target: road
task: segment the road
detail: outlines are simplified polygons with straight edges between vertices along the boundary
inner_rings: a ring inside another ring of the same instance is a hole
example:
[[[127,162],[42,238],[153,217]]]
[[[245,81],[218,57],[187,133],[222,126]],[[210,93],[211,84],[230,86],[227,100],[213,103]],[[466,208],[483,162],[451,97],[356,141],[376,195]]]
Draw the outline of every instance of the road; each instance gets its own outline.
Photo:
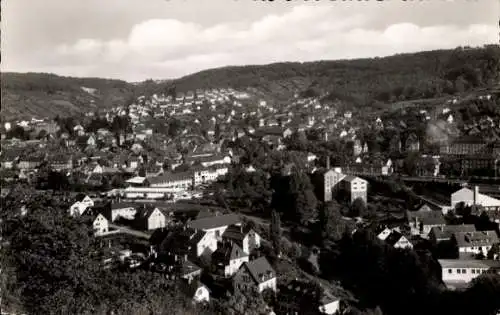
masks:
[[[122,233],[131,235],[137,237],[147,239],[148,239],[152,236],[150,234],[140,231],[129,228],[130,227],[121,226],[111,223],[109,223],[109,227],[112,228],[119,230]]]

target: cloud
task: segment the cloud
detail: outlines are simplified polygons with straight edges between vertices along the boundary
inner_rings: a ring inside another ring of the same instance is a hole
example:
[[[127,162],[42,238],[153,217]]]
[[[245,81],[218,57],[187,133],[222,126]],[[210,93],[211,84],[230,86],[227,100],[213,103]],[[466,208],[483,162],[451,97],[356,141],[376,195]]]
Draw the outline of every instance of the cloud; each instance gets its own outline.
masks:
[[[431,49],[452,48],[461,45],[477,46],[487,43],[494,43],[497,39],[497,29],[493,26],[478,24],[465,26],[449,25],[420,26],[414,23],[393,23],[377,29],[370,26],[370,22],[373,17],[367,12],[348,15],[336,11],[334,6],[314,6],[300,5],[280,14],[271,14],[249,23],[239,22],[224,22],[210,26],[170,18],[166,19],[148,19],[135,24],[125,37],[106,40],[95,38],[82,38],[38,53],[36,60],[43,60],[43,64],[37,64],[37,69],[60,70],[66,75],[115,77],[130,80],[143,80],[147,78],[170,78],[182,76],[200,70],[228,65],[261,64],[279,61],[303,61],[369,57]]]

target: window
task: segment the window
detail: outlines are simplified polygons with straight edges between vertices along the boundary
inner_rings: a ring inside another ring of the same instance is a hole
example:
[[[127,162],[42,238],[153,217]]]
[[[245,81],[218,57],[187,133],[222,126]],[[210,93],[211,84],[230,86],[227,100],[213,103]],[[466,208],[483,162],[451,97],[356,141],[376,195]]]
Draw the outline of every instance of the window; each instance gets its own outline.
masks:
[[[452,269],[448,269],[448,273],[451,274],[452,274]]]
[[[459,269],[457,269],[457,274],[460,274],[461,272],[461,270]]]
[[[466,274],[466,272],[467,274],[466,269],[462,269],[462,274]]]
[[[471,270],[472,274],[475,274],[475,269],[473,269]]]

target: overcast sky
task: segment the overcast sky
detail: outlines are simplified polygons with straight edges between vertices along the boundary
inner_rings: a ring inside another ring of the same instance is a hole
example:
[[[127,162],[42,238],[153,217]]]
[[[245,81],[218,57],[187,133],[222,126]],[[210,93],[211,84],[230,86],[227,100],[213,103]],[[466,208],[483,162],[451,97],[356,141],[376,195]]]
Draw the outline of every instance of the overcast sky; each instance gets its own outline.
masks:
[[[273,2],[248,0],[1,0],[2,71],[35,72],[53,72],[61,75],[106,77],[137,81],[150,78],[157,79],[175,78],[201,70],[228,65],[263,64],[281,61],[304,61],[382,56],[405,52],[457,47],[465,45],[476,46],[498,42],[498,18],[500,11],[500,0],[416,0],[354,1],[350,2],[321,0],[316,2],[301,0],[290,1],[278,0]]]

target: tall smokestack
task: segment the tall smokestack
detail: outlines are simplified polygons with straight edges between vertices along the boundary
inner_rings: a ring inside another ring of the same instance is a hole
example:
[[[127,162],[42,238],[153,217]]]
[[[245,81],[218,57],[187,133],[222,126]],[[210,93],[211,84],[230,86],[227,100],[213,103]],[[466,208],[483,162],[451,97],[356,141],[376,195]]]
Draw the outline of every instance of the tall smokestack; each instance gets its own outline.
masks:
[[[477,202],[477,197],[479,193],[479,187],[476,185],[475,187],[474,185],[473,201],[473,205],[475,206]]]
[[[326,167],[328,171],[330,168],[330,156],[327,156],[326,159]]]

